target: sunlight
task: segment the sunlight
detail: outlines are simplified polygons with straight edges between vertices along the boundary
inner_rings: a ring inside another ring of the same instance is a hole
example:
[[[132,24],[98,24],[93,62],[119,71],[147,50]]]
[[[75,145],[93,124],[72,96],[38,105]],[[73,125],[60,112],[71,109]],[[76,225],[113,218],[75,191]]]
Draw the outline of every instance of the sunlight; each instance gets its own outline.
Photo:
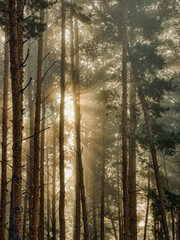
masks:
[[[65,100],[65,112],[64,110],[65,117],[68,121],[69,122],[73,122],[74,120],[74,110],[73,97],[69,95],[66,95]],[[60,103],[60,94],[58,93],[56,100],[59,105]]]

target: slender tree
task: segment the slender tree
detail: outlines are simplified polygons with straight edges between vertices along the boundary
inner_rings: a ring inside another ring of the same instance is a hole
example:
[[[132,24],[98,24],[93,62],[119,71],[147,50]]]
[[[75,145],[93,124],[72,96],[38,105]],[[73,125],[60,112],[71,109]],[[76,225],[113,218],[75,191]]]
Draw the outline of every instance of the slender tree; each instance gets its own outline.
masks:
[[[60,121],[59,140],[59,158],[60,178],[60,199],[59,212],[60,232],[60,238],[61,240],[65,240],[66,233],[65,230],[65,177],[64,148],[64,118],[65,98],[65,17],[65,10],[66,12],[65,5],[65,1],[61,0],[61,18],[62,22],[61,29],[61,78],[60,83],[61,93],[60,112]]]
[[[127,60],[128,42],[127,29],[128,11],[127,0],[123,0],[122,3],[122,7],[123,15],[122,20],[123,32],[122,34],[123,42],[122,71],[122,81],[123,87],[122,85],[123,90],[122,103],[123,104],[122,109],[122,150],[123,170],[123,196],[124,216],[124,238],[127,240],[131,239],[130,238],[129,217],[129,196],[128,179],[127,166],[128,168],[127,151]]]
[[[41,99],[41,92],[42,72],[42,65],[43,45],[43,34],[40,35],[38,42],[38,50],[37,71],[37,80],[36,101],[35,119],[34,136],[34,164],[33,168],[34,166],[33,182],[34,180],[33,187],[33,200],[32,217],[31,234],[30,239],[33,240],[38,239],[38,235],[39,217],[39,178],[40,158],[40,144],[39,139],[40,127]],[[44,10],[41,10],[41,21],[44,22]]]
[[[130,226],[130,239],[133,240],[137,240],[137,209],[136,190],[136,86],[134,82],[134,79],[131,79],[130,88],[130,120],[129,139],[129,206]]]
[[[22,118],[23,114],[22,103],[22,92],[23,72],[22,68],[23,62],[23,45],[19,46],[20,42],[23,44],[23,41],[21,41],[23,38],[23,5],[24,7],[23,1],[18,1],[18,3],[14,0],[8,0],[9,24],[9,31],[10,39],[9,37],[10,47],[10,52],[11,74],[12,97],[13,109],[13,167],[12,180],[11,203],[11,219],[9,233],[10,238],[15,239],[22,239],[22,203],[21,205],[22,195]],[[18,10],[20,10],[21,14],[21,19],[19,17]],[[17,33],[17,29],[21,34],[21,35]],[[21,24],[17,22],[21,21]]]
[[[8,35],[6,31],[5,33],[4,58],[4,80],[3,99],[3,105],[2,124],[2,152],[1,171],[1,198],[0,217],[1,221],[0,222],[0,233],[2,240],[6,240],[6,216],[7,190],[7,139],[8,127],[7,123],[8,117],[8,86],[9,66],[9,50]]]

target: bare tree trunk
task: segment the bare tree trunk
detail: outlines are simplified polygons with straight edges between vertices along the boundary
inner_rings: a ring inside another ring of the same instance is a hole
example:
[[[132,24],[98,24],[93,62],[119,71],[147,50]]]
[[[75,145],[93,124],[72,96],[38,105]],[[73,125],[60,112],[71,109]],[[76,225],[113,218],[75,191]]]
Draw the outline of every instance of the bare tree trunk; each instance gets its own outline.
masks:
[[[80,125],[81,120],[80,101],[80,86],[79,67],[79,32],[78,21],[79,20],[75,19],[75,64],[76,66],[75,71],[76,75],[75,80],[75,129],[76,135],[75,133],[76,139],[76,150],[77,158],[76,156],[77,162],[77,168],[79,176],[77,176],[77,182],[79,182],[80,190],[81,194],[82,210],[83,215],[84,235],[84,240],[88,240],[89,238],[88,224],[87,211],[86,200],[84,182],[84,178],[82,161],[81,144],[81,127],[80,129],[81,123]]]
[[[117,149],[117,178],[118,194],[118,219],[119,235],[119,240],[123,240],[123,235],[122,224],[121,209],[121,199],[120,184],[120,163],[118,151]]]
[[[22,106],[22,94],[21,94],[23,78],[23,73],[22,75],[23,70],[20,70],[20,66],[22,63],[23,57],[23,53],[22,48],[23,50],[23,45],[19,47],[19,44],[23,38],[23,24],[17,23],[17,17],[16,0],[9,0],[8,5],[9,16],[10,44],[10,51],[11,73],[12,96],[13,110],[13,167],[12,180],[11,211],[12,216],[10,226],[10,233],[9,235],[11,239],[22,239],[22,205],[21,201],[22,197],[21,198],[22,192],[22,120],[23,111]],[[23,1],[18,1],[18,9],[21,9],[21,20],[23,20],[23,4],[22,6]],[[17,33],[17,28],[19,33]]]
[[[127,29],[128,9],[127,4],[127,0],[122,0],[122,5],[123,17],[122,22],[123,20],[122,26],[123,24],[123,37],[122,35],[123,41],[123,47],[122,68],[122,75],[123,93],[122,100],[123,104],[122,115],[122,149],[123,169],[123,195],[124,215],[124,238],[127,240],[131,239],[130,238],[130,233],[129,212],[129,203],[128,174],[127,170],[128,166],[127,153],[127,52],[128,44]]]
[[[30,238],[30,235],[32,223],[32,205],[33,187],[33,164],[33,157],[34,151],[33,147],[34,139],[32,138],[30,138],[29,145],[29,159],[27,169],[27,175],[28,179],[27,181],[29,186],[28,189],[29,208],[29,233],[28,238]],[[33,97],[32,89],[33,91],[32,82],[28,88],[28,94],[29,112],[29,136],[33,136],[34,128],[34,122],[33,124],[34,118],[33,119],[34,114],[34,109],[33,102],[34,104]],[[32,73],[31,70],[31,66],[32,60],[31,55],[28,60],[28,79],[30,79]],[[30,50],[30,46],[31,42],[29,42],[29,48]]]
[[[101,221],[100,226],[101,224],[100,231],[100,239],[103,240],[104,240],[104,224],[105,206],[104,202],[105,198],[105,160],[106,156],[105,155],[105,105],[104,101],[105,101],[103,98],[103,104],[102,121],[102,157],[101,176]]]
[[[78,149],[77,136],[76,138],[76,143],[75,141],[76,149],[76,154],[75,173],[75,211],[74,224],[73,239],[76,240],[80,240],[80,235],[81,237],[80,230],[81,232],[80,216],[81,212],[80,203],[80,181],[78,163]],[[76,96],[76,76],[78,70],[76,65],[76,71],[75,69],[74,54],[75,56],[74,45],[74,35],[73,16],[73,10],[71,6],[70,28],[71,36],[71,71],[72,79],[73,97],[74,104],[75,122],[77,119],[77,115]],[[76,124],[75,127],[76,129]]]
[[[49,159],[48,150],[47,153],[47,240],[50,240],[50,198],[49,183],[50,185],[49,176],[50,178],[49,169]]]
[[[38,46],[38,51],[37,72],[37,83],[36,102],[35,119],[34,140],[34,171],[33,178],[34,182],[33,187],[33,199],[32,220],[32,229],[30,239],[34,240],[38,239],[38,235],[39,217],[39,178],[40,158],[40,147],[39,136],[40,128],[41,98],[41,91],[42,71],[42,65],[43,45],[43,34],[39,37]],[[41,19],[43,23],[44,21],[44,10],[42,10],[41,13]]]
[[[2,240],[6,240],[6,201],[7,195],[6,197],[7,191],[7,139],[8,127],[7,123],[8,115],[8,86],[9,66],[9,50],[8,35],[9,34],[5,33],[4,62],[4,80],[3,99],[3,105],[2,124],[2,152],[1,171],[1,197],[0,220],[1,218],[0,225],[0,235]]]
[[[54,120],[53,125],[53,184],[52,201],[52,228],[53,240],[56,240],[56,168],[57,164],[56,157],[56,134],[57,132],[56,123]]]
[[[160,176],[159,172],[159,168],[157,158],[156,151],[154,143],[152,131],[148,113],[147,109],[144,95],[140,84],[140,80],[135,66],[131,61],[131,63],[134,73],[136,80],[136,84],[138,89],[138,93],[141,103],[143,111],[147,129],[147,134],[149,141],[149,145],[152,156],[154,169],[156,181],[160,203],[161,215],[162,219],[162,223],[165,236],[165,240],[169,240],[169,232],[166,217],[166,213],[164,201],[163,192]]]
[[[24,198],[24,208],[23,223],[23,238],[21,239],[25,240],[26,238],[26,230],[27,214],[27,206],[28,202],[27,204],[28,192],[28,162],[30,161],[27,155],[26,165],[26,169],[27,167],[26,172],[26,192]]]
[[[62,36],[61,39],[61,78],[60,82],[61,92],[60,114],[60,124],[59,139],[59,143],[60,163],[59,161],[60,167],[60,201],[59,212],[60,232],[60,238],[61,240],[65,240],[65,213],[65,180],[64,153],[64,117],[65,97],[65,1],[61,0],[61,16],[62,20],[61,31]]]
[[[150,174],[149,165],[148,167],[148,184],[147,199],[146,214],[145,218],[144,233],[144,238],[142,239],[146,240],[147,232],[148,219],[149,211],[149,204],[150,198],[149,200],[150,186]]]
[[[118,240],[118,238],[115,225],[114,222],[114,221],[111,211],[109,204],[109,200],[107,197],[108,214],[109,214],[109,215],[113,230],[114,234],[115,240]]]
[[[97,234],[97,229],[96,214],[96,207],[95,194],[96,196],[95,189],[96,189],[94,185],[93,190],[93,226],[94,238],[92,239],[97,240],[98,239]]]
[[[135,79],[131,79],[130,88],[130,119],[129,146],[129,205],[130,225],[130,239],[133,240],[137,240],[137,207],[136,188],[136,131],[136,86],[133,80]]]

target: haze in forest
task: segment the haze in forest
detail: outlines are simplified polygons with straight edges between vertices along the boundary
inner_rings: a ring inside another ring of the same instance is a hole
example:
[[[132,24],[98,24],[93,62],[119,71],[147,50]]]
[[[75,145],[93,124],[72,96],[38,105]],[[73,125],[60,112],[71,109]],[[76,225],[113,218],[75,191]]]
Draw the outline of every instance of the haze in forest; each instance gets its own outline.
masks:
[[[53,0],[0,0],[0,105],[1,109],[0,120],[1,129],[0,134],[1,145],[0,152],[0,240],[160,240],[180,240],[180,85],[180,24],[179,20],[180,8],[180,0],[144,0]]]

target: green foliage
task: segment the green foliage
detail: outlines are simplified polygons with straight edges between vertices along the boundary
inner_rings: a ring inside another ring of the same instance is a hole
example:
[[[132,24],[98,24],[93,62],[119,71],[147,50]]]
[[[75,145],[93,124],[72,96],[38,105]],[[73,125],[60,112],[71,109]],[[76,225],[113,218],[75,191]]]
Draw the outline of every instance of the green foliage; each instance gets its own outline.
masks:
[[[24,37],[28,39],[31,38],[35,38],[35,39],[39,37],[42,33],[43,32],[44,32],[46,28],[46,24],[41,22],[41,20],[38,16],[34,16],[30,18],[28,18],[25,22],[25,32]]]

